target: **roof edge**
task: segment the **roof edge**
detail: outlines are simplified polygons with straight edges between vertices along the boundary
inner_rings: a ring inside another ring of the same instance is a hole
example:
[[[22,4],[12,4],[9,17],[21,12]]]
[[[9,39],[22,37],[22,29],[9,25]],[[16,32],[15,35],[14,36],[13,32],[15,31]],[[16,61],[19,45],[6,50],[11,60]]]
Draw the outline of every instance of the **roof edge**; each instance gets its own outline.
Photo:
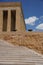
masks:
[[[0,2],[0,7],[6,7],[17,6],[21,6],[21,2]]]

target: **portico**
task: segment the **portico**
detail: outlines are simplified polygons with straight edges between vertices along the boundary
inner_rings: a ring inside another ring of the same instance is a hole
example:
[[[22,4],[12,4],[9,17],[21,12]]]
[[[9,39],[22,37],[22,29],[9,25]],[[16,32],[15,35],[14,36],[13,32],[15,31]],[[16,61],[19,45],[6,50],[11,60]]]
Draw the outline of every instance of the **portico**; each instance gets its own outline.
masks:
[[[6,32],[17,31],[24,31],[25,29],[25,24],[22,11],[21,6],[21,4],[19,3],[3,3],[1,4],[0,2],[0,32],[3,32],[1,31],[5,32],[8,31]]]

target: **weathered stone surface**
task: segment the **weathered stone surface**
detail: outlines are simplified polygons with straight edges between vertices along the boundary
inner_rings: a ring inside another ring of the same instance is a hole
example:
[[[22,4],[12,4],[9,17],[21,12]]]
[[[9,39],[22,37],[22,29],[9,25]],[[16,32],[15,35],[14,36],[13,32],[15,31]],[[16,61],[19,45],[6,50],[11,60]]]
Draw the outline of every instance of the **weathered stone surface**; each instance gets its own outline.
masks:
[[[25,46],[34,50],[42,54],[43,54],[43,31],[42,33],[40,32],[14,32],[10,33],[12,32],[9,33],[5,32],[7,33],[3,32],[5,33],[0,33],[0,39],[2,39],[6,41],[15,45],[24,46]]]

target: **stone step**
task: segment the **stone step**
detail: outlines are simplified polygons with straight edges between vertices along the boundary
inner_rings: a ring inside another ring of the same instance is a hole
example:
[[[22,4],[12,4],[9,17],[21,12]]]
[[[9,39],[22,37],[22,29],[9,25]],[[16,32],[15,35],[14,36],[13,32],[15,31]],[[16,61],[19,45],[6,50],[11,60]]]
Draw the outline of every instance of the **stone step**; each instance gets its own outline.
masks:
[[[14,63],[16,64],[0,64],[1,65],[35,65],[35,63],[29,63],[27,64],[25,63],[26,64],[22,63],[24,64],[20,63],[22,64],[16,63],[18,64]]]
[[[0,44],[0,65],[2,64],[3,65],[3,64],[8,65],[6,64],[10,65],[9,64],[13,65],[11,64],[16,65],[39,65],[37,64],[42,65],[43,65],[43,57],[35,53],[31,50],[25,47],[21,46],[13,46],[11,43],[11,45],[3,41],[1,41]]]

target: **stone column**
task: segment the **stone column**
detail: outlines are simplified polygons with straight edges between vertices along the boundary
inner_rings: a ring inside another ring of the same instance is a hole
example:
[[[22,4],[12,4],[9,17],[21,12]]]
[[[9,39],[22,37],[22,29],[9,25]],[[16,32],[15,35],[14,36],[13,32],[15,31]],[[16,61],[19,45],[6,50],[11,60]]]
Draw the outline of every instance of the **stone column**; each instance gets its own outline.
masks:
[[[11,32],[11,10],[8,10],[8,16],[7,27],[7,32]]]
[[[17,7],[16,12],[16,27],[17,31],[20,31],[20,25],[21,27],[20,22],[20,11]]]
[[[0,10],[0,32],[2,32],[3,28],[3,12],[4,11]]]

